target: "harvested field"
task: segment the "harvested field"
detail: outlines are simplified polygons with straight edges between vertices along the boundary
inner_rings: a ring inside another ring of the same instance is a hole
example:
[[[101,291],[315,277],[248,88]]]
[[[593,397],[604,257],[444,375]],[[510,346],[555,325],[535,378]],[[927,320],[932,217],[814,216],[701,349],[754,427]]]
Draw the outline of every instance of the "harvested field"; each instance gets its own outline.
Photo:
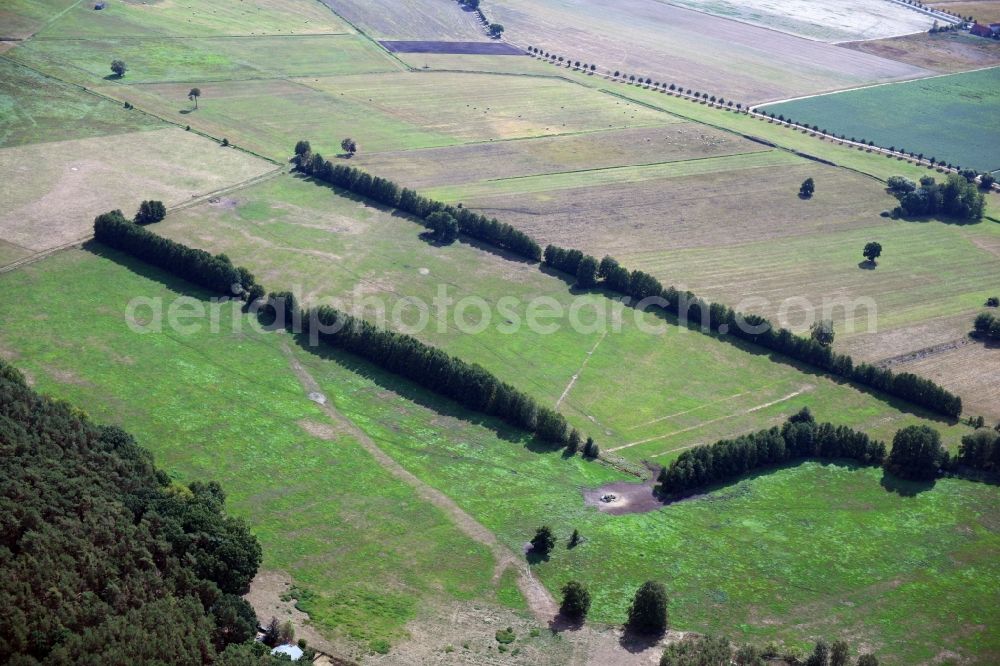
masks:
[[[135,110],[124,110],[121,105],[75,87],[54,80],[4,58],[0,62],[0,107],[3,111],[3,120],[0,124],[0,148],[35,143],[109,135],[148,129],[161,129],[167,127],[162,121]]]
[[[233,80],[266,79],[295,76],[332,76],[346,74],[367,74],[402,70],[401,65],[370,41],[357,35],[298,35],[294,36],[172,38],[132,37],[80,40],[33,40],[16,49],[9,57],[60,78],[88,85],[113,83],[119,85],[165,82],[197,83]],[[129,69],[125,77],[119,80],[110,75],[107,58],[109,52],[126,61]]]
[[[931,379],[948,389],[962,396],[966,414],[984,416],[990,425],[1000,421],[1000,345],[973,342],[939,354],[930,355],[894,367],[900,371],[911,372]]]
[[[669,121],[661,114],[629,101],[617,101],[596,91],[555,78],[440,72],[425,72],[299,80],[305,85],[330,95],[339,95],[373,112],[401,121],[425,133],[442,134],[452,137],[451,143],[507,139],[571,133],[599,129],[662,125]],[[354,132],[361,146],[365,143],[364,137]]]
[[[808,0],[669,0],[674,4],[711,14],[815,40],[830,42],[875,39],[926,31],[934,24],[932,17],[885,0],[838,0],[833,3],[820,3]]]
[[[90,235],[94,216],[118,207],[130,215],[144,198],[163,200],[169,207],[188,201],[193,197],[258,176],[274,169],[273,165],[236,150],[222,148],[213,142],[175,128],[0,149],[0,197],[6,204],[0,216],[0,238],[36,253]]]
[[[925,80],[878,86],[766,106],[765,110],[793,118],[797,121],[828,128],[831,132],[875,141],[876,145],[900,147],[961,166],[981,170],[1000,169],[1000,123],[983,120],[1000,117],[1000,66],[985,70],[930,78]]]
[[[504,42],[495,41],[489,42],[416,41],[380,41],[379,43],[390,51],[397,53],[427,53],[481,55],[526,55],[524,51]]]
[[[848,52],[831,45],[650,0],[624,0],[615,3],[615,11],[608,11],[606,3],[596,0],[567,3],[556,0],[495,0],[489,4],[492,18],[507,27],[508,39],[522,46],[531,45],[574,60],[596,63],[603,72],[617,70],[667,81],[745,103],[753,103],[851,87],[873,82],[904,79],[926,75],[925,70],[862,53]]]
[[[1000,64],[1000,42],[975,37],[963,32],[913,35],[879,40],[841,43],[840,46],[942,73],[953,73]]]
[[[620,258],[671,252],[686,248],[721,248],[751,242],[820,234],[847,229],[869,227],[894,200],[872,181],[846,171],[815,165],[776,150],[759,153],[695,160],[657,167],[621,169],[629,175],[619,182],[598,182],[618,170],[572,173],[558,179],[554,176],[500,180],[447,188],[448,198],[518,226],[546,243],[575,247],[602,257],[606,252]],[[813,200],[803,201],[796,196],[799,184],[810,175],[823,183]],[[658,277],[670,281],[692,280],[693,276],[672,272]]]
[[[490,41],[478,20],[477,13],[466,11],[452,0],[408,0],[405,4],[388,0],[320,0],[327,6],[374,38],[390,40],[444,40],[467,41]]]
[[[962,16],[971,16],[981,23],[987,23],[1000,22],[1000,0],[981,0],[975,1],[957,0],[940,0],[930,5],[937,9],[955,12]]]
[[[354,159],[358,166],[413,188],[447,187],[461,189],[461,184],[492,183],[515,177],[551,175],[567,172],[583,172],[634,165],[644,165],[769,150],[765,146],[695,123],[675,123],[660,127],[599,131],[559,136],[411,151],[403,151],[360,155]]]

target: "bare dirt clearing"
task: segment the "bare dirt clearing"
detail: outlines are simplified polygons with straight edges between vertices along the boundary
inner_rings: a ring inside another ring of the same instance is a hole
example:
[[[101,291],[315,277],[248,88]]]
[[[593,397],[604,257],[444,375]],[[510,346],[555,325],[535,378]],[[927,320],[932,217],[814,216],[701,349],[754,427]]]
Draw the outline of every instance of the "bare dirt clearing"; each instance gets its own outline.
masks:
[[[965,33],[920,34],[879,40],[842,43],[839,46],[906,63],[915,66],[944,73],[953,73],[1000,64],[1000,42],[972,36]]]
[[[239,151],[221,148],[218,144],[179,129],[166,129],[0,149],[0,198],[7,204],[0,214],[0,238],[35,253],[89,236],[94,216],[116,207],[131,215],[142,199],[159,199],[172,206],[189,201],[194,197],[273,171],[274,165]]]
[[[359,166],[413,188],[441,187],[476,181],[489,181],[514,177],[656,163],[767,150],[765,146],[705,126],[692,123],[675,123],[660,127],[602,131],[514,141],[497,142],[414,151],[404,151],[361,155],[355,158]]]
[[[926,32],[933,24],[932,17],[884,0],[838,0],[834,3],[820,3],[808,0],[667,0],[672,4],[683,6],[721,17],[728,18],[815,40],[834,42],[849,40],[875,39],[918,32]]]
[[[872,82],[911,78],[927,75],[925,70],[862,53],[846,51],[831,45],[650,0],[620,0],[610,12],[606,3],[594,0],[567,3],[556,0],[495,0],[489,4],[492,18],[506,27],[509,40],[521,46],[531,45],[575,60],[597,63],[598,67],[667,81],[745,103],[753,103],[851,87]]]

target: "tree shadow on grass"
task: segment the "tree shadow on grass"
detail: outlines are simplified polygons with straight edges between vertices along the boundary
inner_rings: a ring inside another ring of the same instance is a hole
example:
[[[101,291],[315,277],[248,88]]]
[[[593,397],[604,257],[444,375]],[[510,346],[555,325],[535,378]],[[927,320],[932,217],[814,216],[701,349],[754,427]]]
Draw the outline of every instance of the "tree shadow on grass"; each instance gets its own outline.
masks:
[[[112,261],[135,275],[154,282],[167,288],[183,296],[187,296],[195,299],[207,301],[213,298],[219,298],[223,296],[213,293],[148,263],[112,248],[92,239],[82,244],[82,249],[89,253]],[[135,294],[139,296],[144,294]]]
[[[552,447],[544,446],[528,433],[505,423],[497,418],[470,410],[460,405],[449,398],[438,395],[407,379],[386,371],[351,353],[323,343],[312,344],[307,333],[296,333],[291,336],[298,346],[319,359],[333,362],[365,378],[379,386],[440,415],[450,417],[488,429],[495,433],[498,438],[508,442],[524,445],[530,451],[551,451]]]
[[[877,264],[866,259],[861,261],[857,264],[858,268],[864,270],[874,270],[877,268]]]
[[[619,639],[619,644],[623,649],[632,654],[641,653],[657,646],[660,642],[664,635],[663,633],[655,634],[647,634],[636,632],[626,626],[622,634]]]
[[[883,475],[880,480],[880,485],[888,491],[904,497],[914,497],[919,494],[933,489],[937,480],[908,480],[897,477],[887,472],[883,472]]]
[[[575,632],[581,630],[584,625],[584,620],[568,617],[559,612],[548,622],[548,628],[554,634],[559,634],[565,632]]]

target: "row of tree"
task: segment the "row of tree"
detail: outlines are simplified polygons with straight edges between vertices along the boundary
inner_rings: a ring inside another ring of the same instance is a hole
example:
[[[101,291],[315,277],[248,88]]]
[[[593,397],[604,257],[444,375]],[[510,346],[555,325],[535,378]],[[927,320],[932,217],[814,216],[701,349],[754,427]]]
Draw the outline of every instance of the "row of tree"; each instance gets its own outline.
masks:
[[[961,465],[977,470],[990,473],[1000,473],[1000,430],[977,429],[977,431],[962,438],[956,462]]]
[[[119,209],[98,216],[94,223],[94,235],[96,240],[170,272],[182,278],[218,294],[237,295],[251,302],[264,296],[264,288],[256,282],[252,273],[243,267],[236,266],[224,255],[212,255],[204,250],[196,249],[160,236],[125,218]]]
[[[740,313],[720,303],[708,303],[690,292],[680,292],[672,287],[664,288],[653,276],[637,270],[630,272],[608,255],[598,264],[596,259],[577,250],[569,250],[550,245],[544,251],[544,260],[547,265],[577,277],[581,286],[589,287],[595,284],[629,297],[637,304],[644,299],[657,299],[646,303],[652,307],[660,307],[686,321],[714,331],[725,332],[858,383],[901,398],[949,417],[958,417],[962,410],[961,399],[933,382],[909,373],[894,374],[891,370],[865,364],[855,366],[850,356],[836,353],[820,340],[796,335],[784,328],[776,328],[764,317]],[[595,264],[597,268],[595,280],[591,269]]]
[[[154,466],[152,455],[120,428],[94,424],[83,412],[66,403],[36,394],[13,367],[0,360],[0,567],[0,602],[5,619],[0,625],[0,663],[231,663],[225,655],[253,640],[258,622],[254,611],[242,597],[259,566],[262,550],[244,522],[225,513],[225,494],[217,483],[195,482],[182,487]]]
[[[349,351],[389,371],[404,377],[430,390],[445,396],[472,410],[491,415],[535,434],[539,439],[561,445],[569,443],[571,433],[563,416],[550,408],[539,405],[534,399],[508,384],[477,364],[471,364],[424,343],[411,336],[379,328],[369,322],[341,312],[328,305],[301,312],[306,331],[329,345]],[[272,294],[269,299],[277,310],[287,310],[286,294]],[[579,432],[574,437],[579,442]]]
[[[541,246],[528,235],[512,226],[473,212],[460,206],[451,206],[425,197],[408,188],[402,188],[392,181],[377,176],[373,176],[359,169],[345,165],[335,165],[323,158],[321,154],[312,152],[309,142],[304,140],[297,143],[295,160],[298,170],[317,179],[388,206],[394,207],[420,218],[426,225],[428,217],[438,212],[445,212],[457,221],[459,232],[530,260],[538,262],[541,258]]]
[[[699,446],[682,452],[669,466],[661,470],[659,479],[661,493],[670,496],[679,496],[708,485],[739,478],[754,470],[808,458],[851,459],[865,465],[881,465],[885,459],[886,449],[882,442],[871,440],[867,434],[827,423],[817,424],[807,408],[803,408],[800,412],[790,417],[780,429],[776,427],[742,436],[732,440],[722,440],[710,445]]]

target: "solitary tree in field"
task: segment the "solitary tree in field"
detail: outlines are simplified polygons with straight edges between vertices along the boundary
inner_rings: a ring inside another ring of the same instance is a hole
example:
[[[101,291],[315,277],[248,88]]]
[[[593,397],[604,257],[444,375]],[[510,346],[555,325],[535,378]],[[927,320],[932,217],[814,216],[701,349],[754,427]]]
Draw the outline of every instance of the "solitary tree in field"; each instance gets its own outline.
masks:
[[[879,666],[879,662],[875,656],[871,654],[863,654],[858,657],[857,666]]]
[[[504,31],[504,26],[498,23],[492,23],[489,27],[489,33],[491,37],[498,38],[501,36]]]
[[[567,441],[567,452],[574,455],[579,449],[581,442],[581,436],[576,428],[572,428]]]
[[[811,198],[815,191],[815,184],[813,178],[809,177],[801,184],[799,193],[802,198]]]
[[[830,666],[848,666],[849,650],[848,644],[842,640],[838,640],[832,644],[830,652]]]
[[[195,87],[190,90],[188,96],[189,100],[193,101],[195,105],[195,109],[199,108],[198,107],[198,99],[200,98],[201,94],[200,88]]]
[[[358,147],[356,142],[352,138],[348,137],[343,139],[341,143],[341,147],[347,155],[348,157],[352,157],[357,151]]]
[[[806,663],[807,666],[829,666],[829,645],[822,639],[816,643],[813,653],[807,658]]]
[[[591,598],[589,592],[585,586],[576,581],[569,581],[563,586],[562,591],[563,598],[560,607],[560,613],[571,620],[578,621],[582,621],[586,616],[589,610],[591,602]]]
[[[835,333],[832,320],[824,319],[814,323],[810,330],[812,339],[824,346],[828,346],[832,344],[835,338]]]
[[[578,529],[574,529],[568,542],[568,548],[572,549],[578,545],[581,542],[582,538],[579,533]]]
[[[863,256],[874,266],[877,262],[877,258],[881,256],[882,250],[882,246],[877,242],[868,242],[863,249]]]
[[[147,201],[143,200],[134,218],[135,223],[140,224],[148,224],[158,222],[164,219],[166,214],[166,210],[164,205],[161,201],[151,200]]]
[[[659,635],[664,633],[668,625],[667,594],[663,585],[649,580],[639,588],[636,593],[628,613],[628,628],[637,633],[649,635]]]
[[[548,556],[554,546],[556,541],[552,530],[547,526],[543,526],[538,528],[535,535],[531,540],[532,552],[543,557]]]
[[[111,63],[111,70],[117,77],[122,78],[126,74],[127,68],[126,63],[122,60],[118,59],[114,59]]]

